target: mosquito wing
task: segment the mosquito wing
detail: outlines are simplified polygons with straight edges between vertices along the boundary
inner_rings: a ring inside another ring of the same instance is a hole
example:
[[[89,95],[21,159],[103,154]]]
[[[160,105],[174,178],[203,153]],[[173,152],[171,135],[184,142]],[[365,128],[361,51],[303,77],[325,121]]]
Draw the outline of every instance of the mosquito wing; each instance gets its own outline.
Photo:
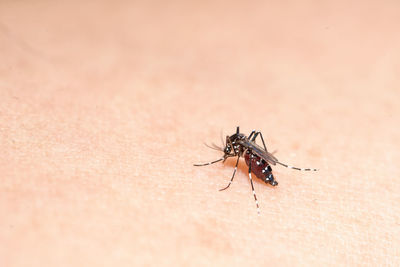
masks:
[[[249,149],[255,154],[269,163],[273,165],[276,165],[279,161],[277,158],[267,151],[265,149],[254,142],[252,142],[248,140],[241,140],[243,146]]]

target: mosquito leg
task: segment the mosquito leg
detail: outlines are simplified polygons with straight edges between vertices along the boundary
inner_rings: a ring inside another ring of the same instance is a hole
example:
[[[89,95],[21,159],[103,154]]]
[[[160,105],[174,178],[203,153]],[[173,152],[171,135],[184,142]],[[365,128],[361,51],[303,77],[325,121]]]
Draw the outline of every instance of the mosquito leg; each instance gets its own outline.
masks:
[[[254,130],[253,130],[248,137],[248,138],[250,141],[253,135],[254,135],[256,131]]]
[[[268,152],[268,150],[267,150],[263,136],[261,132],[256,132],[254,136],[251,140],[251,141],[255,141],[258,136],[259,135],[260,135],[265,151]]]
[[[268,152],[268,150],[267,150],[265,142],[263,136],[261,132],[259,132],[263,145],[266,152]]]
[[[292,166],[282,163],[278,161],[275,162],[283,166],[288,168],[297,170],[302,171],[318,171],[317,169],[309,168],[301,168]],[[258,135],[260,135],[265,151],[268,152],[267,148],[266,147],[265,142],[263,138],[263,136],[261,132],[256,132],[251,140],[252,141],[254,142]]]
[[[219,190],[220,191],[226,190],[231,184],[234,178],[235,174],[236,173],[239,161],[239,158],[241,157],[238,156],[234,171],[231,179],[229,183],[226,187]]]
[[[226,159],[225,155],[224,157],[221,158],[217,160],[205,163],[195,164],[193,165],[196,166],[204,166],[213,164]]]
[[[301,168],[292,166],[282,163],[278,161],[275,163],[277,163],[287,168],[293,169],[301,171],[318,171],[318,169],[308,168]]]
[[[251,183],[252,191],[255,201],[257,208],[257,212],[259,216],[260,214],[260,210],[258,202],[254,188],[253,181],[252,182],[251,168],[252,156],[250,156],[249,166],[248,175],[249,173],[249,178]]]

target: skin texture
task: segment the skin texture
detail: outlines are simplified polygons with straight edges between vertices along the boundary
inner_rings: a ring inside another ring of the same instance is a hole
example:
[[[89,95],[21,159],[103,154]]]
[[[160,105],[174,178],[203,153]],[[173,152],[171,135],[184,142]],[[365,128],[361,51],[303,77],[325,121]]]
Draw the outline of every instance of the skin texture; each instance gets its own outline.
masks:
[[[400,266],[400,132],[399,128],[400,70],[399,2],[395,1],[332,1],[324,4],[319,1],[298,1],[294,3],[187,1],[178,2],[152,1],[133,2],[1,1],[0,6],[0,266],[109,266],[158,265],[291,266]],[[232,174],[235,159],[205,167],[193,167],[192,164],[218,159],[222,153],[203,146],[203,142],[220,144],[220,135],[232,134],[238,124],[246,135],[254,128],[263,132],[268,147],[282,162],[301,167],[314,167],[321,170],[316,173],[303,173],[278,166],[272,166],[279,186],[274,188],[253,177],[262,215],[257,215],[245,164],[242,158],[235,179],[228,190],[217,192],[227,185]]]

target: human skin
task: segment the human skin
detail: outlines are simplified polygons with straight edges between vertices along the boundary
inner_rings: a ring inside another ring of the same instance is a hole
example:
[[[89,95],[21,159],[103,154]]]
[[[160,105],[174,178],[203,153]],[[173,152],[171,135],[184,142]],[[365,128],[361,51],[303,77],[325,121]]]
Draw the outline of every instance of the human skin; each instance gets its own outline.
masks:
[[[395,1],[358,2],[334,1],[330,4],[307,1],[295,4],[208,2],[201,1],[128,3],[123,1],[83,3],[43,1],[38,2],[2,1],[0,5],[0,226],[0,266],[194,266],[198,265],[249,266],[400,266],[400,154],[399,105],[400,67],[399,4]],[[316,167],[318,172],[300,172],[272,165],[279,186],[273,187],[253,178],[262,214],[257,214],[244,160],[241,159],[236,177],[228,190],[219,192],[230,180],[236,160],[196,168],[192,164],[217,159],[223,154],[205,147],[202,142],[221,144],[220,135],[232,134],[238,124],[246,135],[253,129],[261,130],[269,148],[282,162],[301,167]]]

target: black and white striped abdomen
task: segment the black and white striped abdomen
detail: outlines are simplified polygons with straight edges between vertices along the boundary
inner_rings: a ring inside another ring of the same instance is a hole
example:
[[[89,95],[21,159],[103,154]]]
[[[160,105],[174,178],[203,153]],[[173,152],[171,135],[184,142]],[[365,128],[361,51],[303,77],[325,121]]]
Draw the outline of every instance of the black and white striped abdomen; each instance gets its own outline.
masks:
[[[268,162],[261,158],[257,155],[248,151],[247,151],[244,156],[246,164],[250,167],[250,160],[251,162],[251,171],[259,178],[265,182],[275,186],[279,184],[276,182],[272,173],[272,169]]]

